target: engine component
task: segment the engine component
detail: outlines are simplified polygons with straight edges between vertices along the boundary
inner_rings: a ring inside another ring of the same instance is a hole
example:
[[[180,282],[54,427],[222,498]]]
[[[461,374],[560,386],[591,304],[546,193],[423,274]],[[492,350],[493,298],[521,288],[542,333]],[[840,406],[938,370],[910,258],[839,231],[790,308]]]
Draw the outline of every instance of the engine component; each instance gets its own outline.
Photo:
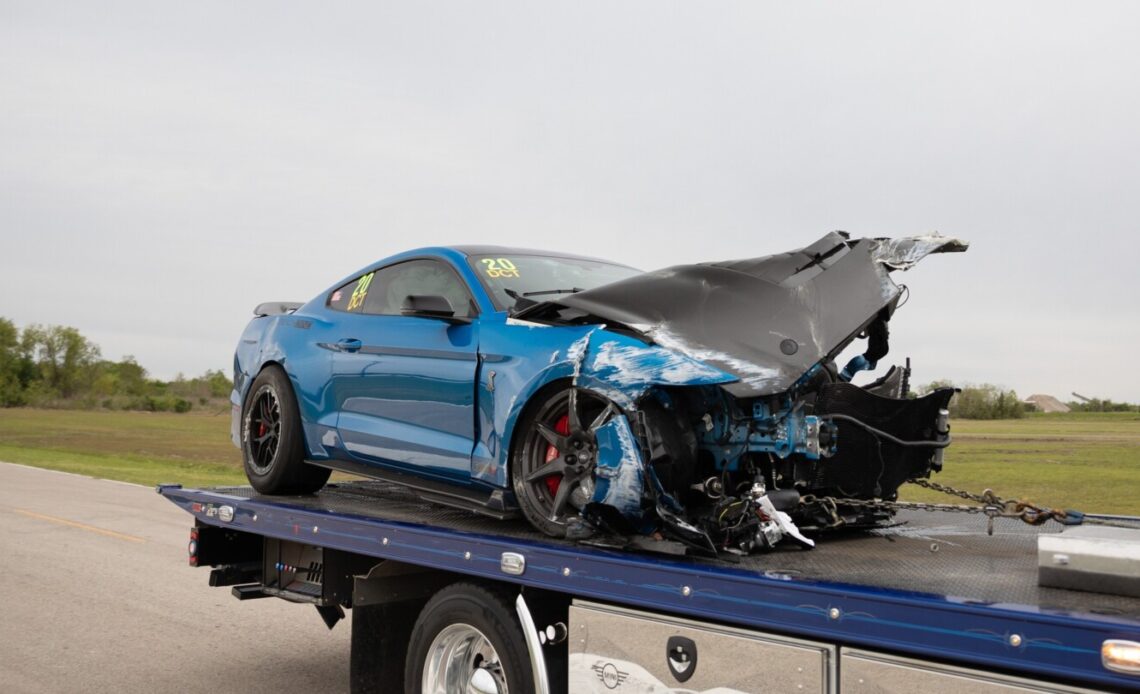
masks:
[[[834,383],[821,388],[815,403],[816,414],[837,424],[843,445],[830,458],[819,461],[811,485],[827,495],[863,499],[880,498],[890,500],[897,498],[897,488],[908,479],[926,477],[934,467],[936,451],[948,444],[936,430],[939,413],[946,408],[955,391],[950,388],[940,389],[918,399],[897,399],[878,396],[850,383]],[[904,445],[908,442],[926,445]]]

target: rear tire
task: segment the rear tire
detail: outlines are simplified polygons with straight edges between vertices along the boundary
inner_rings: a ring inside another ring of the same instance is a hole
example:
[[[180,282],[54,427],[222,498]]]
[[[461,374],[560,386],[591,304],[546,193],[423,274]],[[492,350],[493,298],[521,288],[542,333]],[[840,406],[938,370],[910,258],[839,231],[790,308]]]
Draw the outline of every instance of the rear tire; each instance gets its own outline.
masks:
[[[440,591],[426,604],[415,623],[409,645],[405,676],[405,693],[410,694],[445,692],[496,691],[502,694],[527,694],[535,689],[529,655],[516,612],[507,592],[468,583],[456,583]]]
[[[289,379],[280,367],[270,366],[261,371],[251,386],[243,409],[241,437],[244,469],[248,480],[255,490],[264,494],[306,494],[315,492],[323,487],[331,474],[330,470],[306,464],[304,460],[304,442],[299,411]]]

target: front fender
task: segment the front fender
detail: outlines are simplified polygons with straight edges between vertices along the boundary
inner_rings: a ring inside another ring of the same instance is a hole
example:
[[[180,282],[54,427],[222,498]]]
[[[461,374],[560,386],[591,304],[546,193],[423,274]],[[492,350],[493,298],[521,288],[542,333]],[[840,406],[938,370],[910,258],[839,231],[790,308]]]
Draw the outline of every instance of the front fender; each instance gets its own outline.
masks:
[[[472,476],[500,487],[509,487],[509,462],[517,423],[538,392],[555,381],[564,380],[603,395],[627,411],[634,408],[639,398],[654,386],[700,386],[734,382],[736,377],[674,351],[646,343],[633,337],[605,330],[603,326],[549,326],[506,323],[482,334],[481,349],[484,362],[479,387],[481,436],[473,463]]]

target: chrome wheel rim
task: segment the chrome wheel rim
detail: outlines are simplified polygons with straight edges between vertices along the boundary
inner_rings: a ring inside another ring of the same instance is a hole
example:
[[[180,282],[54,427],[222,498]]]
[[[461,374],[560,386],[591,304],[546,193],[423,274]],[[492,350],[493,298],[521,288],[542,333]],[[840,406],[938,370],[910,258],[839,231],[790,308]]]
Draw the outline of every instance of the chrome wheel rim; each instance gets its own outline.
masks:
[[[424,665],[421,692],[425,694],[508,694],[506,674],[498,654],[487,637],[475,627],[459,623],[450,625],[438,633],[429,647]]]
[[[252,468],[258,474],[268,473],[275,459],[279,445],[281,428],[281,410],[279,401],[273,389],[266,385],[256,393],[246,414],[244,429],[247,457]]]

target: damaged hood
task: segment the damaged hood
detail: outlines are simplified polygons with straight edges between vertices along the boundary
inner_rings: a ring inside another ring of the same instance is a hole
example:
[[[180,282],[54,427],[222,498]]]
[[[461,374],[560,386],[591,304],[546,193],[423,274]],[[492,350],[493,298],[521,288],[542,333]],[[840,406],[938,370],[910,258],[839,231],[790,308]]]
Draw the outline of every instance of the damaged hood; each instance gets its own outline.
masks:
[[[781,254],[742,260],[673,266],[586,291],[559,297],[553,304],[579,310],[608,321],[624,324],[665,348],[675,350],[737,377],[740,381],[723,386],[738,398],[785,392],[816,363],[839,352],[883,310],[893,311],[901,290],[889,277],[890,270],[907,270],[929,253],[966,251],[968,242],[936,235],[891,239],[848,239],[844,234],[833,231],[808,247]]]

